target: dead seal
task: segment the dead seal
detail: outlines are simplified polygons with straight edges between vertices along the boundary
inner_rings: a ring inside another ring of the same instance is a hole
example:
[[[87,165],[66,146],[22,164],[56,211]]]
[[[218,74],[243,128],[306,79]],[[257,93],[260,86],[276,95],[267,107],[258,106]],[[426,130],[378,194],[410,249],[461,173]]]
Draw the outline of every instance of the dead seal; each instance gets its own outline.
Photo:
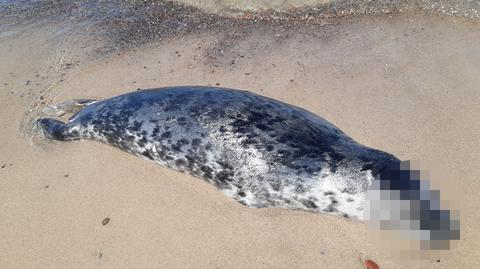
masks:
[[[429,231],[432,238],[448,240],[457,237],[451,232],[458,230],[452,223],[448,211],[433,206],[433,196],[426,199],[418,178],[412,176],[411,171],[402,169],[402,162],[391,154],[359,144],[325,119],[298,107],[245,91],[212,87],[184,86],[138,91],[95,102],[90,102],[66,123],[50,118],[39,119],[37,123],[46,138],[64,141],[86,139],[100,141],[159,164],[203,179],[215,185],[227,195],[250,207],[279,207],[331,214],[360,219],[364,218],[367,191],[376,185],[375,190],[397,195],[398,201],[418,202],[408,215],[399,217],[418,222],[418,229]],[[382,221],[382,216],[368,215]],[[390,200],[382,196],[377,201]],[[394,218],[390,214],[386,220]]]

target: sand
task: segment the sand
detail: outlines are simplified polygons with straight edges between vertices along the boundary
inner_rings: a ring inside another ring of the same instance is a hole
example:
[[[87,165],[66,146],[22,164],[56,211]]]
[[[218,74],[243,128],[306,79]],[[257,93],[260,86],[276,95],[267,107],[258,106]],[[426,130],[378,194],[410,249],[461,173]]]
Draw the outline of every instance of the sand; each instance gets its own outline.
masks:
[[[362,268],[360,257],[369,257],[383,268],[476,268],[480,265],[479,204],[477,199],[479,190],[480,128],[480,26],[477,21],[412,14],[352,17],[339,23],[327,24],[310,33],[290,29],[280,32],[262,28],[250,31],[237,40],[225,39],[225,33],[204,31],[173,37],[136,48],[125,49],[101,57],[81,45],[86,42],[76,33],[65,30],[61,24],[47,23],[20,25],[0,31],[0,168],[0,268]],[[138,89],[174,85],[217,85],[248,90],[305,108],[329,120],[360,143],[392,153],[402,159],[422,160],[422,169],[428,169],[438,186],[455,186],[442,189],[442,195],[461,203],[461,240],[447,255],[410,264],[393,258],[368,238],[368,230],[363,223],[333,216],[278,209],[249,209],[224,196],[211,185],[190,176],[169,170],[127,154],[107,145],[86,141],[64,143],[45,141],[38,137],[32,137],[29,122],[44,105],[74,98],[103,98]]]

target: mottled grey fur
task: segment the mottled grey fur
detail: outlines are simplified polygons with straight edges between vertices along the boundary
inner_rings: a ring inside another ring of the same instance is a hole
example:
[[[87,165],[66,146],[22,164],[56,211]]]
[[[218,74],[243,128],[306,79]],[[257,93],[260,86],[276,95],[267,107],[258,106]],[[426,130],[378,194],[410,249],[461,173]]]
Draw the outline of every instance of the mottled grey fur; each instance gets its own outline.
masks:
[[[145,90],[126,94],[93,103],[74,115],[67,124],[51,119],[40,119],[39,123],[47,137],[60,140],[91,139],[104,142],[167,167],[186,172],[210,182],[242,204],[253,207],[282,207],[337,214],[342,216],[361,218],[366,192],[375,176],[398,159],[387,153],[360,145],[324,119],[300,108],[248,92],[221,88],[192,86]]]

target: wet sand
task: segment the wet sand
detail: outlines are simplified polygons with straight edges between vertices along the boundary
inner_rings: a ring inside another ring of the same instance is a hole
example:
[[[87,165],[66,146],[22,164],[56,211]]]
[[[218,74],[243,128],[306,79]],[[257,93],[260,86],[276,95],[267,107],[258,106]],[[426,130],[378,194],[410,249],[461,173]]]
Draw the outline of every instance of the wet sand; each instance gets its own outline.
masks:
[[[359,258],[364,255],[374,260],[383,268],[475,268],[480,264],[479,205],[477,201],[480,151],[480,113],[480,28],[478,22],[459,18],[435,17],[409,13],[400,15],[358,16],[301,30],[294,27],[255,27],[236,36],[225,30],[193,32],[103,54],[103,39],[87,39],[78,31],[65,30],[64,25],[48,23],[13,26],[0,32],[0,115],[2,124],[0,138],[0,268],[362,268]],[[360,222],[330,216],[278,209],[249,209],[224,196],[212,186],[193,177],[163,168],[102,144],[88,141],[65,143],[44,141],[37,136],[31,137],[30,122],[46,104],[59,102],[73,98],[105,98],[133,90],[171,85],[215,85],[248,90],[305,108],[329,120],[360,143],[392,153],[402,159],[421,160],[423,169],[429,169],[433,180],[440,178],[453,183],[458,192],[442,189],[442,194],[461,203],[461,242],[439,261],[417,261],[414,265],[393,259],[368,239],[368,229]]]

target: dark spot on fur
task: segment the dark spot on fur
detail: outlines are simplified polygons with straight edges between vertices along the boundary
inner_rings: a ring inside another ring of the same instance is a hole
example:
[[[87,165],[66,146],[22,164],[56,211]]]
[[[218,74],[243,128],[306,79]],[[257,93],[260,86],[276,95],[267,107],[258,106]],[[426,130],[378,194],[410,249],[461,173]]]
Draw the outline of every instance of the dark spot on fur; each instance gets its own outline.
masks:
[[[283,157],[288,157],[290,154],[290,152],[286,150],[280,149],[281,150],[277,150],[277,153]]]
[[[205,145],[205,150],[207,150],[207,151],[211,149],[212,148],[212,144],[211,143],[207,143],[206,147]]]
[[[237,194],[241,197],[245,197],[246,195],[247,194],[243,191],[239,191]]]
[[[142,123],[143,122],[134,121],[132,126],[128,129],[133,132],[137,132],[141,129]]]
[[[336,207],[335,207],[330,204],[330,205],[326,207],[328,208],[326,208],[322,211],[330,213],[335,212],[337,211]]]
[[[142,137],[137,143],[139,146],[143,148],[144,146],[148,141],[146,137]]]
[[[192,138],[191,146],[195,148],[200,146],[202,142],[202,140],[198,138],[194,138],[193,140]]]
[[[159,133],[160,132],[160,128],[158,126],[154,128],[152,132],[152,137],[156,137]]]
[[[316,203],[310,200],[303,200],[302,203],[308,208],[310,208],[315,209],[319,207],[315,204]]]
[[[271,186],[274,191],[279,191],[281,187],[281,182],[279,181],[274,181],[270,183]]]
[[[334,192],[330,191],[327,191],[323,193],[325,196],[334,195]]]
[[[248,138],[244,140],[241,143],[242,147],[247,148],[251,145],[254,144],[255,144],[258,142],[254,139]]]
[[[178,167],[182,167],[187,165],[187,161],[185,159],[179,158],[181,159],[177,159],[175,162],[175,163]]]
[[[190,141],[184,138],[180,138],[182,139],[178,140],[178,144],[179,143],[183,145],[187,145],[191,142]]]
[[[213,178],[212,171],[213,173],[213,169],[208,166],[203,166],[199,169],[203,172],[203,174],[206,178],[211,179]]]
[[[233,166],[232,166],[228,163],[221,161],[216,161],[216,163],[220,165],[223,169],[227,169],[232,170],[233,168]]]
[[[180,152],[182,151],[182,147],[189,144],[189,141],[186,139],[183,138],[179,140],[175,143],[177,144],[172,145],[172,150],[176,152]]]
[[[298,194],[302,194],[306,191],[305,187],[301,184],[297,184],[297,186],[295,188],[295,192]]]
[[[225,170],[222,170],[215,175],[215,179],[221,182],[222,183],[224,183],[228,181],[232,181],[233,179],[230,177],[233,176],[233,172]]]
[[[257,128],[263,131],[272,130],[272,128],[268,127],[268,126],[262,123],[259,123],[255,125]]]
[[[165,131],[167,132],[162,133],[161,137],[162,139],[171,138],[172,135],[170,131]]]
[[[152,160],[154,159],[150,152],[147,150],[146,150],[142,152],[142,155],[146,157],[151,160]]]
[[[184,126],[187,125],[187,121],[185,117],[181,117],[177,118],[177,121],[180,126]]]
[[[354,194],[356,192],[352,189],[345,188],[341,190],[341,194],[342,193]]]

